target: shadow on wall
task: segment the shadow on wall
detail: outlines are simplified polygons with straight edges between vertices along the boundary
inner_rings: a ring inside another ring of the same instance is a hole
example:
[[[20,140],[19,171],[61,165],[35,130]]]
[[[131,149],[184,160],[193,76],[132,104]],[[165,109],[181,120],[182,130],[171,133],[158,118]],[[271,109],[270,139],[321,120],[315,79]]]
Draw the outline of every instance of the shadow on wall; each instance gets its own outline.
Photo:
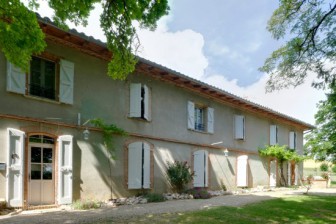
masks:
[[[223,184],[226,186],[227,190],[231,190],[235,189],[234,182],[235,172],[233,168],[232,164],[230,160],[230,157],[226,157],[223,155],[219,155],[215,153],[212,154],[211,168],[211,170],[210,168],[212,178],[211,183],[212,183],[210,187],[214,190],[221,190]]]
[[[76,144],[73,144],[73,200],[75,201],[80,199],[82,190],[81,186],[83,183],[82,179],[81,178],[81,171],[82,163],[81,165],[82,152],[81,148],[78,142],[78,140],[77,138],[73,140],[76,141]]]
[[[166,192],[170,192],[172,188],[169,182],[168,181],[166,173],[167,168],[167,164],[168,162],[172,163],[175,161],[186,161],[181,151],[183,150],[176,150],[175,157],[173,157],[171,152],[172,151],[167,148],[160,147],[156,147],[154,150],[154,182],[155,186],[154,187],[155,191],[159,191],[158,193]],[[190,160],[187,160],[188,164],[191,165],[191,159],[189,159]]]
[[[251,165],[251,160],[250,162],[251,158],[250,160],[249,158],[247,166],[247,170],[248,186],[249,188],[253,187],[254,179],[253,174],[252,176]]]

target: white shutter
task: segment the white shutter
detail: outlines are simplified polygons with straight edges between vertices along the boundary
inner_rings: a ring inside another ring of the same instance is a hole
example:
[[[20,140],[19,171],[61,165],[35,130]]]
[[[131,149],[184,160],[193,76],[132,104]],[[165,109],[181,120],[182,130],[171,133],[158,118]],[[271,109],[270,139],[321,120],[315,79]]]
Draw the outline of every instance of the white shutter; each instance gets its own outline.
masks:
[[[204,151],[204,187],[208,187],[208,152],[206,151]]]
[[[142,142],[133,142],[135,143],[131,143],[128,147],[128,189],[141,189],[142,179],[141,181],[142,175]]]
[[[130,86],[130,117],[141,117],[141,84],[137,83],[131,83]]]
[[[245,117],[241,115],[235,115],[235,139],[239,139],[243,140],[245,137]]]
[[[58,204],[70,204],[72,203],[73,183],[73,137],[69,135],[65,135],[63,136],[59,136],[58,141],[58,154],[59,152],[58,159]]]
[[[188,112],[188,129],[194,130],[195,128],[195,106],[193,102],[189,101],[188,102],[187,106]]]
[[[289,148],[292,149],[296,149],[296,133],[291,131],[290,133],[289,131]]]
[[[14,129],[9,128],[7,131],[7,150],[8,154],[7,155],[7,183],[6,200],[10,206],[15,207],[19,207],[23,206],[23,187],[24,165],[24,132]]]
[[[9,62],[8,60],[7,62],[7,91],[13,92],[21,94],[25,94],[26,84],[26,77],[25,73],[21,68],[17,67]]]
[[[246,155],[242,155],[237,158],[237,187],[247,187],[247,162],[248,156]]]
[[[149,189],[150,187],[150,147],[147,143],[143,143],[144,156],[143,167],[143,188],[145,189]]]
[[[210,133],[214,133],[214,109],[209,107],[208,109],[207,107],[207,131]]]
[[[278,143],[277,140],[277,126],[275,125],[270,125],[270,145],[273,146],[271,145],[276,145]]]
[[[291,166],[290,162],[287,162],[287,182],[288,186],[291,186]]]
[[[293,184],[298,185],[299,175],[299,169],[298,164],[295,164],[295,183]]]
[[[205,172],[205,152],[204,150],[201,150],[194,152],[194,174],[195,172],[194,181],[194,187],[205,187],[205,176],[207,176]]]
[[[151,113],[150,102],[150,90],[145,84],[144,86],[144,117],[146,120],[150,120],[151,116],[150,118]]]
[[[277,177],[276,172],[276,160],[271,160],[270,163],[270,187],[276,187],[276,181]]]
[[[60,63],[60,89],[59,98],[60,102],[62,102],[68,104],[73,104],[73,100],[74,82],[74,63],[69,61],[63,60],[61,60]]]

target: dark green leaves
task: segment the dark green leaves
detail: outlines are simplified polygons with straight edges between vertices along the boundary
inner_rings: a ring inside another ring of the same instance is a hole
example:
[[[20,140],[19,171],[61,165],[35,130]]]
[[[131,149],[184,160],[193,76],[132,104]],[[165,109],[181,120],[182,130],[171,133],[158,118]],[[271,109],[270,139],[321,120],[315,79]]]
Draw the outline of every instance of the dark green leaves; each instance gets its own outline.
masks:
[[[310,1],[302,0],[280,0],[280,4],[279,9],[275,10],[268,24],[267,28],[275,39],[290,38],[284,46],[273,52],[271,56],[267,58],[264,64],[259,70],[270,74],[270,78],[267,84],[266,91],[272,91],[293,86],[295,87],[303,83],[309,72],[314,72],[318,78],[312,85],[317,88],[326,88],[331,84],[335,83],[336,75],[336,69],[335,65],[336,57],[336,2],[332,0],[314,0]]]

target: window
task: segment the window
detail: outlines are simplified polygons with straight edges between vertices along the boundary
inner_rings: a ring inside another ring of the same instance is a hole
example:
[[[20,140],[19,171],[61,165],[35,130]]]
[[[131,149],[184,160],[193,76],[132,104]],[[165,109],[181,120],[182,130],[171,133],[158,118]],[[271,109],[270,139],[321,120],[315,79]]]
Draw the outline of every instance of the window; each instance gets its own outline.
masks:
[[[270,144],[271,146],[274,145],[278,144],[278,126],[276,125],[270,125]]]
[[[32,57],[32,60],[30,65],[29,84],[29,95],[31,95],[50,99],[55,100],[56,94],[56,63],[51,61],[36,57]]]
[[[203,132],[214,133],[214,109],[209,107],[205,107],[194,103],[194,102],[189,101],[188,104],[188,128],[192,130],[201,131]]]
[[[234,120],[235,129],[234,127],[235,133],[235,139],[240,140],[244,140],[245,138],[245,116],[239,115],[235,115]]]
[[[208,152],[205,150],[199,150],[193,153],[194,161],[194,175],[195,173],[194,180],[194,187],[208,187]]]
[[[149,144],[144,142],[136,142],[129,144],[128,149],[128,178],[127,182],[128,186],[128,189],[149,189],[151,184],[151,165],[151,152]]]
[[[145,85],[143,85],[139,83],[132,83],[130,86],[130,117],[137,118],[139,118],[150,121],[150,89]]]
[[[46,99],[57,101],[68,104],[73,104],[73,92],[74,70],[74,65],[72,62],[61,59],[61,61],[54,56],[44,53],[47,58],[33,56],[30,65],[29,73],[25,74],[21,69],[8,62],[7,63],[7,91],[36,97]]]
[[[289,148],[292,149],[296,149],[297,145],[296,146],[297,140],[297,136],[296,132],[292,131],[290,132],[289,133]]]

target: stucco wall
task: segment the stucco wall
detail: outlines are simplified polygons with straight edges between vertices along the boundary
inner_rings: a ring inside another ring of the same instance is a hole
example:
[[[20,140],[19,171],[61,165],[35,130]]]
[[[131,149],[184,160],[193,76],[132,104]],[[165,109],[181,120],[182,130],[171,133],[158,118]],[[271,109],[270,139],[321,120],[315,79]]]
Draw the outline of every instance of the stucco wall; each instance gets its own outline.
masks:
[[[169,142],[162,140],[146,140],[154,145],[154,191],[160,192],[170,190],[165,177],[166,161],[180,160],[192,162],[192,152],[197,149],[204,149],[208,151],[210,163],[209,167],[210,189],[219,189],[222,182],[230,189],[235,188],[237,156],[245,152],[248,156],[248,162],[249,186],[268,185],[268,160],[259,157],[256,153],[258,148],[269,144],[270,125],[275,124],[279,126],[279,145],[289,144],[289,131],[296,131],[298,152],[302,152],[303,145],[302,131],[274,120],[220,103],[215,100],[136,72],[124,81],[114,81],[106,75],[107,63],[98,59],[68,48],[53,44],[49,44],[47,51],[75,63],[74,90],[74,105],[69,105],[47,101],[12,93],[6,91],[6,62],[4,55],[0,52],[0,114],[8,114],[50,120],[77,125],[77,114],[81,114],[81,123],[93,118],[101,118],[107,123],[113,123],[131,133],[151,136],[158,139],[167,138],[172,140],[210,145],[216,142],[221,142],[222,149],[198,148],[192,145]],[[102,145],[101,133],[92,130],[89,141],[84,141],[81,129],[52,126],[49,128],[57,131],[58,135],[67,134],[74,136],[74,176],[73,181],[74,199],[83,198],[89,198],[106,199],[111,197],[110,192],[111,188],[113,192],[112,198],[133,194],[125,188],[124,158],[124,142],[135,138],[131,137],[116,138],[117,160],[109,162],[108,157]],[[151,121],[145,121],[129,118],[129,87],[131,83],[140,83],[145,84],[151,89]],[[187,101],[191,101],[214,108],[214,134],[204,133],[193,131],[187,129]],[[6,162],[6,131],[8,127],[20,129],[25,126],[41,126],[41,124],[0,118],[0,162]],[[244,115],[246,119],[246,140],[235,140],[233,135],[234,131],[234,114]],[[0,198],[5,198],[5,172],[0,172]],[[229,149],[229,157],[223,157],[223,151],[224,147]],[[111,175],[109,164],[111,164]]]

